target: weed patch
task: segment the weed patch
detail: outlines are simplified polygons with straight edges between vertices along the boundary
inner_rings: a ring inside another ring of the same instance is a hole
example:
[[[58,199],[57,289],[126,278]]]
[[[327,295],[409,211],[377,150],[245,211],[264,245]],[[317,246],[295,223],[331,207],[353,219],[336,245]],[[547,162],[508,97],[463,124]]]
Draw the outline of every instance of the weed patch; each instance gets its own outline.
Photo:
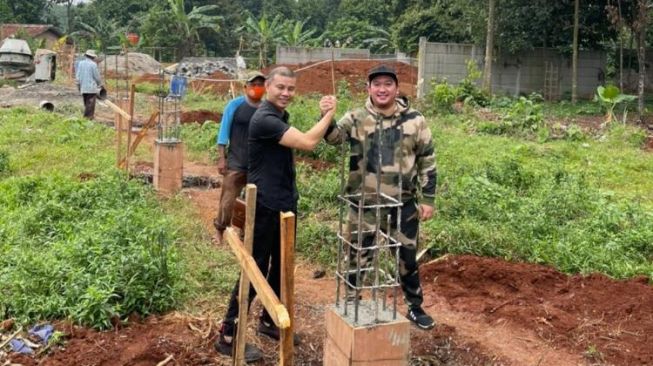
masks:
[[[5,317],[13,317],[22,322],[34,322],[39,320],[68,318],[78,323],[102,329],[110,327],[112,318],[124,318],[133,313],[145,314],[164,311],[176,305],[180,274],[177,251],[172,244],[178,239],[171,227],[171,223],[157,206],[156,199],[149,189],[135,182],[126,181],[121,175],[115,174],[83,182],[60,176],[9,178],[0,183],[0,313]]]

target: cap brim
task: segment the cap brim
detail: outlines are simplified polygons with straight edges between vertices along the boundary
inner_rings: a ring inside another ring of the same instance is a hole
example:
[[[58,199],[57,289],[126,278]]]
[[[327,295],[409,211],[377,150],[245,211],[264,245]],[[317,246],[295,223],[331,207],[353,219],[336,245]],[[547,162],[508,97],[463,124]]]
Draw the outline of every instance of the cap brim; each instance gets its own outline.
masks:
[[[396,83],[398,80],[397,76],[395,73],[387,72],[376,72],[378,73],[373,73],[368,75],[368,81],[370,82],[375,78],[379,76],[388,76],[395,80]]]

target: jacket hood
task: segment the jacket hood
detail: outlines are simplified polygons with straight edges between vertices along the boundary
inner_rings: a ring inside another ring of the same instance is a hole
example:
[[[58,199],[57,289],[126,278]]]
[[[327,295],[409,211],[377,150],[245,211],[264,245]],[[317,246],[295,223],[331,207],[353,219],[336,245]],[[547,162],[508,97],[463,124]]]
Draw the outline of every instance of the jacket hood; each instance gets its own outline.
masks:
[[[406,113],[410,107],[410,104],[406,96],[402,96],[395,98],[397,108],[394,115],[398,116]],[[379,115],[378,109],[374,106],[370,97],[368,97],[366,101],[365,107],[367,111],[375,117]]]

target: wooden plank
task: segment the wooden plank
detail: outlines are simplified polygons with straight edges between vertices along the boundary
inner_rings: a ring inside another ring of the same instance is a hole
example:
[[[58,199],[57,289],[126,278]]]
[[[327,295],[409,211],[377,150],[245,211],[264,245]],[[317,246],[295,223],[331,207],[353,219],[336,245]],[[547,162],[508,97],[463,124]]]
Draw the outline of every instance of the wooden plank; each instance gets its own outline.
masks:
[[[248,301],[250,285],[249,279],[244,269],[241,273],[239,288],[239,304],[238,327],[235,343],[234,366],[246,365],[245,358],[246,333],[248,320]],[[251,256],[253,245],[254,230],[256,206],[256,185],[252,184],[248,184],[245,189],[246,195],[246,214],[244,232],[245,232],[244,251]]]
[[[108,107],[120,115],[127,120],[131,119],[131,115],[123,110],[122,108],[110,101],[106,99],[105,100],[99,101],[97,102],[100,104]]]
[[[241,269],[245,271],[257,293],[257,296],[269,314],[276,325],[281,329],[287,329],[290,325],[290,318],[287,310],[276,295],[261,272],[253,258],[245,252],[243,243],[234,229],[229,227],[225,230],[224,237],[231,248],[234,254],[239,262]]]
[[[282,212],[280,216],[281,254],[281,299],[287,310],[290,317],[290,325],[288,328],[281,330],[280,365],[293,365],[294,351],[293,337],[294,329],[294,266],[295,229],[296,221],[295,215],[291,212]]]

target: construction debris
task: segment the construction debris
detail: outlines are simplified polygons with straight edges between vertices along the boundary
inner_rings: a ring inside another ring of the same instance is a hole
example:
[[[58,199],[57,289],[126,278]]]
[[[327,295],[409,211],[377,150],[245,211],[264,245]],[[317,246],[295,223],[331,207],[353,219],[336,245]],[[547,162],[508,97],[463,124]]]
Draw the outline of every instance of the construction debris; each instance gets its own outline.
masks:
[[[209,77],[213,74],[219,71],[232,77],[232,78],[236,78],[238,74],[238,68],[236,58],[213,58],[191,57],[186,57],[178,65],[176,71],[187,77],[200,78],[205,77]]]

